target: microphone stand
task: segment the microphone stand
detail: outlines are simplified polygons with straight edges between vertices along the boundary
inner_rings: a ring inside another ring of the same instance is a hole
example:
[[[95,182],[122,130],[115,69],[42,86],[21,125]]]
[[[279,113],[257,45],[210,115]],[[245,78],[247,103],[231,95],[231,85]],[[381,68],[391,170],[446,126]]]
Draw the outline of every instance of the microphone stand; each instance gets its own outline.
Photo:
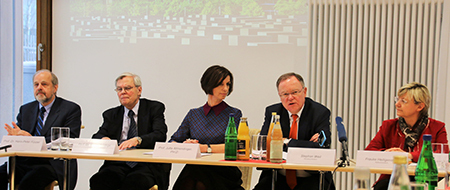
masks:
[[[343,167],[350,166],[350,163],[348,159],[348,149],[346,140],[341,142],[342,146],[342,153],[340,159],[337,163],[338,167]]]

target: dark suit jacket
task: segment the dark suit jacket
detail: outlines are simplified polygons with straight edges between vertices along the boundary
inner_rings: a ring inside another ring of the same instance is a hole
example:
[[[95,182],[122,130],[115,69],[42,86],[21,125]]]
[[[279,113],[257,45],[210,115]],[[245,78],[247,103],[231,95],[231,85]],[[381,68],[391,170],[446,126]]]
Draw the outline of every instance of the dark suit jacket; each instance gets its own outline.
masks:
[[[51,127],[57,126],[60,127],[70,127],[70,138],[79,138],[81,125],[81,110],[80,106],[73,102],[68,101],[62,98],[56,97],[54,102],[48,115],[41,133],[45,138],[48,144],[51,140]],[[37,122],[39,106],[39,101],[34,101],[24,105],[20,107],[19,113],[17,117],[17,124],[21,129],[26,131],[33,135],[34,134]],[[51,159],[50,163],[55,170],[58,176],[58,180],[60,185],[60,189],[62,189],[63,173],[64,169],[64,165],[62,160],[55,159]],[[77,160],[70,160],[70,189],[74,189],[76,184],[77,178]]]
[[[322,130],[324,131],[327,138],[325,144],[328,145],[331,143],[330,120],[330,110],[321,104],[316,102],[309,98],[306,98],[303,110],[299,120],[298,125],[299,126],[297,135],[298,139],[291,139],[287,147],[300,147],[321,148],[318,143],[309,141],[314,134],[318,133]],[[283,138],[289,138],[290,128],[290,120],[288,111],[285,109],[281,103],[277,103],[267,107],[265,113],[265,119],[260,134],[267,136],[270,125],[272,114],[272,112],[276,112],[280,117],[280,123],[283,133]]]
[[[309,98],[305,98],[305,103],[301,115],[299,119],[298,126],[299,126],[297,135],[298,139],[291,139],[287,147],[284,147],[284,151],[287,151],[288,147],[319,148],[328,148],[331,142],[330,121],[330,110],[321,104],[316,102]],[[282,103],[278,103],[268,106],[266,109],[264,122],[260,134],[267,136],[270,125],[272,114],[272,112],[276,112],[280,117],[280,123],[283,133],[283,138],[289,138],[290,128],[290,119],[288,111],[283,107]],[[324,147],[320,147],[319,143],[309,141],[312,136],[317,133],[321,132],[323,130],[327,138],[324,144]],[[259,184],[263,181],[270,180],[272,174],[271,170],[263,170],[260,177]],[[325,187],[328,187],[328,183],[332,182],[332,178],[331,173],[327,172],[325,175],[326,180]],[[312,171],[308,171],[311,175],[319,177],[318,172]],[[334,189],[334,184],[333,184],[331,189]]]
[[[160,102],[141,98],[139,105],[137,126],[138,124],[138,136],[142,138],[141,144],[135,148],[148,149],[154,149],[155,143],[158,142],[165,142],[167,137],[167,127],[164,116],[165,106]],[[121,105],[107,110],[103,114],[103,123],[99,130],[92,138],[96,138],[100,139],[106,137],[117,140],[119,144],[121,136],[124,113],[124,106]],[[156,180],[158,186],[165,186],[166,181],[163,175],[163,171],[168,171],[167,165],[147,163],[147,164],[155,176],[158,176]],[[111,164],[111,161],[105,161],[105,164]]]

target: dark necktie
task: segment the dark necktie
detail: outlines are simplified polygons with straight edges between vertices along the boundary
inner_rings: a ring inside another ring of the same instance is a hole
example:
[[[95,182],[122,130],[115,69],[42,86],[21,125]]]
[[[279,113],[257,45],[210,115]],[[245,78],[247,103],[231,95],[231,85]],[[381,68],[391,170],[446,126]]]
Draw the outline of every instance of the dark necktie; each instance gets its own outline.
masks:
[[[134,119],[134,115],[135,115],[133,111],[131,109],[128,114],[130,121],[129,128],[127,136],[127,140],[133,138],[137,136],[137,128],[136,123]]]
[[[288,186],[292,189],[294,189],[297,184],[296,174],[296,170],[288,169],[286,171],[286,179]],[[290,131],[290,133],[289,137],[292,139],[297,139],[297,130],[298,126],[297,121],[298,115],[294,114],[292,116],[293,119]]]
[[[137,136],[137,128],[136,123],[134,119],[134,117],[135,113],[131,110],[128,112],[128,116],[130,120],[129,128],[127,136],[127,140],[133,138]],[[137,162],[126,162],[127,165],[132,168],[136,166],[137,164]]]
[[[39,112],[39,114],[37,124],[35,135],[36,136],[41,136],[41,132],[44,126],[43,122],[44,116],[44,114],[46,111],[45,107],[42,107]]]

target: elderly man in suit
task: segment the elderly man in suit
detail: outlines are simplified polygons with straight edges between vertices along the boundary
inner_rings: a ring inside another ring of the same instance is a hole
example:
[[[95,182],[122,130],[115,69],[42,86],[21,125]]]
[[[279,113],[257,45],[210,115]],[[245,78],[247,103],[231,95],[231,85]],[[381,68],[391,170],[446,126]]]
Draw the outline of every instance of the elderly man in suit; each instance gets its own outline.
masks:
[[[51,126],[70,127],[70,138],[78,138],[80,134],[81,122],[81,109],[79,105],[56,96],[58,85],[58,77],[48,70],[41,70],[36,72],[33,78],[34,94],[36,101],[31,102],[21,106],[17,119],[17,123],[12,122],[12,126],[5,124],[5,128],[9,135],[28,136],[44,136],[48,144],[51,140]],[[16,171],[15,182],[20,184],[19,189],[43,189],[54,180],[58,180],[62,190],[64,165],[63,160],[43,158],[17,157],[16,161]],[[74,189],[76,184],[77,176],[77,160],[70,160],[71,167],[70,174],[69,189]],[[7,165],[5,162],[0,168],[0,188],[6,190],[8,182]]]
[[[306,97],[307,89],[304,84],[303,78],[299,75],[295,73],[286,73],[278,78],[276,85],[281,102],[267,107],[265,113],[265,120],[261,130],[261,134],[267,135],[269,129],[272,112],[276,112],[280,117],[280,122],[283,133],[284,143],[284,152],[290,147],[323,148],[329,148],[331,140],[330,123],[330,110],[324,106]],[[320,175],[317,171],[291,170],[278,170],[275,186],[276,190],[289,190],[293,189],[298,190],[302,189],[309,190],[319,189]],[[258,183],[255,187],[254,190],[271,189],[272,170],[263,170]],[[325,188],[331,184],[331,189],[335,189],[331,174],[329,172],[325,174]],[[326,142],[320,142],[319,136],[323,132],[326,137]]]
[[[121,105],[107,110],[103,114],[103,123],[96,134],[92,138],[105,139],[113,139],[118,141],[120,150],[132,148],[153,149],[156,142],[165,142],[166,138],[167,128],[164,116],[165,106],[161,102],[140,98],[142,90],[141,81],[139,76],[131,73],[122,73],[116,80],[116,91]],[[147,190],[157,185],[159,189],[167,189],[168,186],[169,170],[166,164],[158,164],[154,163],[105,161],[97,173],[92,176],[90,180],[90,186],[92,190],[104,189],[122,189],[143,189]]]

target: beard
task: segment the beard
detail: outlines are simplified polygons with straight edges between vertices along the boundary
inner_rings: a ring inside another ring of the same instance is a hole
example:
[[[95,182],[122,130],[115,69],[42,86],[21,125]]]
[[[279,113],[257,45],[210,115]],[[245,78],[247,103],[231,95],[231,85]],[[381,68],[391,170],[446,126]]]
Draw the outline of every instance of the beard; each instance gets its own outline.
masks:
[[[37,94],[36,96],[35,94],[35,99],[42,104],[49,102],[53,97],[53,95],[51,95],[48,97],[44,94]]]

